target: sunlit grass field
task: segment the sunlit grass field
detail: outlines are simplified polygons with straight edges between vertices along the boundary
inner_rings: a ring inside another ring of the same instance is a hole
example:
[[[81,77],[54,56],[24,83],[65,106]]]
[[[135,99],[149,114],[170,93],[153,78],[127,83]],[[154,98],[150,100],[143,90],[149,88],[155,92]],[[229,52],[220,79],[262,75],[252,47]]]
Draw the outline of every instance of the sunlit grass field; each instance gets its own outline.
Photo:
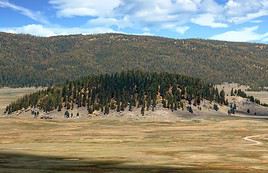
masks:
[[[185,120],[172,123],[162,122],[147,122],[127,121],[129,122],[106,120],[60,121],[48,121],[24,119],[6,118],[0,118],[0,172],[69,172],[171,172],[236,172],[240,173],[249,172],[259,172],[264,173],[268,171],[268,125],[267,120],[257,120],[226,118],[215,119],[211,118],[206,120],[198,121]],[[253,139],[262,142],[258,146],[253,142],[247,141],[242,138],[255,135],[260,135]]]
[[[0,173],[29,173],[33,172],[52,173],[69,173],[73,172],[82,173],[90,172],[95,173],[161,173],[197,173],[201,172],[206,173],[212,173],[216,172],[225,173],[264,173],[268,172],[268,120],[244,119],[233,117],[219,116],[218,115],[194,118],[183,118],[179,121],[169,122],[153,122],[123,119],[116,120],[107,118],[99,119],[67,120],[51,120],[47,121],[36,119],[21,117],[16,117],[10,118],[4,117],[0,118]],[[26,93],[30,93],[37,90],[36,89],[22,89],[0,90],[0,105],[3,109],[5,105]],[[244,139],[246,136],[252,136],[249,141]]]

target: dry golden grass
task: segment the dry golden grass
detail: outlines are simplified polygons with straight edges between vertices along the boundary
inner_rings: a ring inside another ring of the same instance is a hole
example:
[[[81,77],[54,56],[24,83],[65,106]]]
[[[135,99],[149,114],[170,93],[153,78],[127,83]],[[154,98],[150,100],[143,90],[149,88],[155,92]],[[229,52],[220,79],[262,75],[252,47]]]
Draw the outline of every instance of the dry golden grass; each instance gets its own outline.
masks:
[[[85,172],[102,173],[106,172],[117,173],[124,173],[128,172],[135,173],[179,173],[215,172],[228,173],[247,173],[251,172],[258,173],[264,173],[268,172],[268,120],[263,120],[243,119],[218,115],[211,116],[200,115],[193,119],[184,115],[183,117],[169,121],[164,122],[159,120],[145,121],[141,119],[115,118],[84,119],[82,120],[65,120],[61,119],[55,120],[45,121],[23,117],[4,118],[0,118],[0,173],[24,173],[39,172],[52,173]],[[31,89],[0,89],[0,106],[4,107],[8,102],[12,101],[25,93],[35,91]],[[260,141],[259,145],[255,142],[250,140]],[[247,141],[243,138],[250,136]]]
[[[29,172],[29,170],[36,172],[114,172],[229,172],[243,173],[250,172],[258,172],[263,173],[268,171],[268,125],[267,120],[256,120],[220,117],[218,118],[208,118],[198,121],[185,120],[172,123],[164,122],[118,121],[106,119],[96,120],[65,121],[61,120],[46,121],[38,120],[11,118],[0,118],[0,172]],[[243,137],[259,135],[253,139],[263,143],[256,146],[254,142],[245,141]]]

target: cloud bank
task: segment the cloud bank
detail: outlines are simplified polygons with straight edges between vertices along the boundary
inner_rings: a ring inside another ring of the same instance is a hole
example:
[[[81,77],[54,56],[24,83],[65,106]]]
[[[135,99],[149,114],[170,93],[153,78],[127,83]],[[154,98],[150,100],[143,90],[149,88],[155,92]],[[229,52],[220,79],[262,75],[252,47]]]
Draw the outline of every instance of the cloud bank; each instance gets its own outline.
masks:
[[[212,37],[211,38],[211,39],[218,40],[222,40],[238,42],[255,42],[259,41],[263,42],[267,42],[268,38],[268,32],[267,32],[263,34],[257,33],[258,27],[259,26],[252,26],[254,27],[243,28],[242,30],[230,31],[216,35]]]
[[[5,32],[11,33],[30,34],[35,33],[34,35],[38,36],[47,37],[61,35],[67,35],[82,34],[86,35],[89,34],[108,33],[116,33],[116,31],[112,30],[113,29],[103,27],[87,28],[73,27],[69,28],[63,27],[46,27],[42,25],[38,24],[31,24],[29,25],[28,25],[20,27],[4,28],[0,28],[0,31]]]
[[[88,1],[82,0],[50,0],[49,2],[57,11],[57,15],[60,17],[64,17],[87,16],[95,17],[95,23],[102,24],[102,21],[105,21],[113,19],[114,23],[109,23],[120,26],[128,22],[145,26],[157,25],[160,23],[171,23],[177,26],[184,25],[188,23],[192,23],[203,26],[216,27],[226,27],[231,24],[236,24],[243,23],[256,18],[268,15],[268,0],[252,0],[248,1],[242,0],[229,0],[225,3],[219,3],[214,0],[136,0],[92,0]]]
[[[58,26],[50,22],[39,12],[35,12],[29,9],[13,4],[6,0],[0,0],[0,8],[8,8],[18,12],[34,20],[38,24],[29,24],[19,27],[0,28],[0,31],[6,31],[16,33],[28,33],[41,36],[49,36],[71,34],[87,34],[107,32],[136,32],[143,34],[153,35],[160,32],[170,32],[174,35],[181,36],[186,34],[191,31],[192,27],[201,27],[213,30],[221,29],[225,32],[209,37],[212,39],[216,39],[232,41],[267,41],[266,33],[259,33],[260,27],[255,25],[262,23],[261,17],[268,16],[268,0],[228,0],[224,1],[210,0],[74,0],[48,0],[50,8],[54,9],[55,17],[59,20],[63,19],[70,20],[82,17],[86,18],[87,22],[80,26],[72,27]],[[244,26],[241,25],[250,23],[254,26]]]

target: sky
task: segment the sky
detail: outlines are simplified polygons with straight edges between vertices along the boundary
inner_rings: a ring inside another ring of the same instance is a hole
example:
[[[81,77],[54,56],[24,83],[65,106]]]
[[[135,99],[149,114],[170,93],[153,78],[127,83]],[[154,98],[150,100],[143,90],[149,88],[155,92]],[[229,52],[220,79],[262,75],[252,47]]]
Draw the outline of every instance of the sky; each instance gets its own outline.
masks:
[[[20,33],[46,37],[59,35],[80,34],[117,33],[144,35],[160,36],[179,39],[194,38],[246,42],[268,43],[268,0],[0,0],[0,32]]]

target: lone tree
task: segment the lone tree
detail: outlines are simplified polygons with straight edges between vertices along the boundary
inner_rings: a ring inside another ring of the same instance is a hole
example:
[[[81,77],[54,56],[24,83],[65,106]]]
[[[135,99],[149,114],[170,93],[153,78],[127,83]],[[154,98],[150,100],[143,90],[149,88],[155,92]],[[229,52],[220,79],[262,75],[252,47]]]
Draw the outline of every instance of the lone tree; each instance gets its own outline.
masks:
[[[233,88],[231,90],[231,96],[235,96]]]
[[[219,109],[218,105],[216,104],[214,104],[213,109],[216,111],[220,110]]]
[[[69,111],[65,111],[64,116],[64,118],[69,118],[70,116]]]
[[[225,94],[224,90],[221,90],[220,94],[219,103],[221,104],[225,104]]]
[[[145,108],[146,107],[142,106],[141,111],[142,116],[144,116],[145,112]]]

